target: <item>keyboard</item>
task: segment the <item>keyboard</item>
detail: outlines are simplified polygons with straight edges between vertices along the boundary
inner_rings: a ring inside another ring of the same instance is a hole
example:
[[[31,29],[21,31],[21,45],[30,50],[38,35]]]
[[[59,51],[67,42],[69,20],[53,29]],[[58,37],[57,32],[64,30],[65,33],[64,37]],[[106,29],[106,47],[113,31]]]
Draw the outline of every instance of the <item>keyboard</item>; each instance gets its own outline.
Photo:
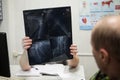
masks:
[[[0,76],[0,80],[25,80],[25,78],[17,77],[9,77],[11,78],[7,77]]]

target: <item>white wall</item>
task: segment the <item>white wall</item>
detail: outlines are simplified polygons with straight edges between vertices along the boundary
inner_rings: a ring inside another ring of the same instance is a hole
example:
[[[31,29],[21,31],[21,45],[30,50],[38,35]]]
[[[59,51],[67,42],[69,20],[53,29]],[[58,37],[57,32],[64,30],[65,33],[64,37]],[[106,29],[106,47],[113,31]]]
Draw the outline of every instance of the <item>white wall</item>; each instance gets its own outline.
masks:
[[[18,59],[17,61],[15,57],[13,57],[13,53],[15,52],[19,52],[23,51],[22,46],[22,45],[21,41],[25,34],[24,27],[23,15],[22,11],[28,9],[44,8],[49,7],[67,6],[71,6],[72,12],[72,19],[73,37],[73,43],[76,43],[78,46],[78,48],[79,52],[83,55],[80,55],[80,64],[83,65],[84,65],[85,70],[86,80],[95,72],[96,72],[97,68],[96,64],[95,63],[94,59],[92,55],[85,55],[84,53],[92,54],[91,53],[90,40],[90,36],[91,32],[89,31],[83,31],[79,30],[79,1],[75,0],[3,0],[3,20],[0,26],[0,31],[4,31],[7,32],[8,36],[8,42],[10,58],[10,62],[11,64],[15,64],[18,63]],[[89,46],[86,46],[87,45]]]
[[[21,11],[28,9],[37,9],[51,7],[67,6],[71,6],[72,14],[72,21],[73,39],[73,43],[76,43],[78,45],[80,54],[84,55],[89,54],[87,55],[92,55],[90,54],[91,52],[90,39],[91,31],[86,31],[80,30],[79,25],[80,25],[79,22],[79,11],[80,13],[79,4],[79,0],[51,0],[53,1],[47,0],[12,0],[15,2],[9,1],[10,6],[9,4],[9,9],[10,15],[9,13],[10,19],[12,19],[12,21],[10,20],[9,22],[12,28],[11,29],[13,28],[13,30],[11,30],[11,35],[15,35],[12,37],[14,37],[12,41],[11,44],[14,44],[13,52],[16,51],[22,51],[22,47],[20,46],[22,46],[20,42],[21,42],[21,38],[23,38],[25,34],[24,27],[23,16],[23,12]],[[16,41],[14,38],[17,38]],[[15,23],[14,21],[15,19]]]
[[[98,69],[93,56],[89,55],[81,55],[80,58],[80,65],[84,65],[84,68],[86,80],[90,80],[89,79],[92,75],[96,73],[97,70],[98,72]]]
[[[11,47],[9,45],[10,45],[9,38],[9,29],[10,31],[9,27],[10,29],[9,22],[9,14],[8,16],[9,12],[8,10],[9,10],[8,0],[2,0],[2,6],[3,4],[2,9],[3,15],[3,19],[0,23],[0,32],[6,32],[7,34],[8,41],[8,45],[9,47],[8,48],[10,53],[11,48],[10,50]],[[12,60],[12,57],[10,55],[10,60]]]

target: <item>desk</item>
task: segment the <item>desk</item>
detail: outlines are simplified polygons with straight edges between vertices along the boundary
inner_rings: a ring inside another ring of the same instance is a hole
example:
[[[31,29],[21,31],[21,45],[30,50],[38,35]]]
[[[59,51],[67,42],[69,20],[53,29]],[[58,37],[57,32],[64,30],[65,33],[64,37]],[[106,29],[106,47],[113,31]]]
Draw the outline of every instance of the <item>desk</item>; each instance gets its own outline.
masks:
[[[73,69],[69,69],[69,66],[65,66],[64,68],[64,72],[63,75],[59,76],[45,76],[47,75],[44,76],[40,74],[41,75],[34,77],[36,76],[28,76],[24,77],[26,76],[22,77],[26,79],[24,80],[85,80],[84,71],[84,67],[81,65],[79,65],[79,66]],[[11,76],[15,77],[14,76],[16,77],[16,75],[15,75],[17,71],[21,70],[20,66],[18,65],[12,65],[10,66],[11,72]]]

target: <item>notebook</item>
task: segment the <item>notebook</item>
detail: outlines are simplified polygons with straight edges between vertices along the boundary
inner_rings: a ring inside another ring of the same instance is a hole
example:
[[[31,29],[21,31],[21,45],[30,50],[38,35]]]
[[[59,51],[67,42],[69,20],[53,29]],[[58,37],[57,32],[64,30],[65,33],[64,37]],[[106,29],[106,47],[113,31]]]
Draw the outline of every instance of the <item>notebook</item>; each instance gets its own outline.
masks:
[[[33,42],[32,46],[28,49],[28,53],[29,62],[31,65],[40,64],[48,62],[52,62],[64,60],[71,59],[74,57],[70,54],[70,50],[69,48],[72,43],[72,31],[71,14],[71,7],[69,6],[65,6],[63,7],[45,8],[40,9],[26,10],[23,11],[24,20],[25,28],[25,34],[31,38]]]

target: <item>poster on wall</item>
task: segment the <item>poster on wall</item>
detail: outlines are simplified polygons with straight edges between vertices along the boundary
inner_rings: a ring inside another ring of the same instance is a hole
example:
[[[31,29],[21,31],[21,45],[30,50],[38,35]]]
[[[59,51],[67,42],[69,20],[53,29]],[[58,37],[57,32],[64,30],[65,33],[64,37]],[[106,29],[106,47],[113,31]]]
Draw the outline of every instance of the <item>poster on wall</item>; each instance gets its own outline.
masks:
[[[120,0],[81,0],[80,5],[80,30],[91,30],[99,19],[104,16],[118,14],[116,15],[120,15]]]
[[[49,62],[54,62],[68,59],[72,59],[74,57],[70,54],[70,50],[69,48],[72,43],[72,33],[71,14],[71,10],[70,6],[66,6],[64,7],[47,8],[43,9],[25,10],[23,12],[25,28],[25,32],[26,36],[29,36],[32,40],[32,45],[28,50],[28,56],[30,64],[41,64]]]

